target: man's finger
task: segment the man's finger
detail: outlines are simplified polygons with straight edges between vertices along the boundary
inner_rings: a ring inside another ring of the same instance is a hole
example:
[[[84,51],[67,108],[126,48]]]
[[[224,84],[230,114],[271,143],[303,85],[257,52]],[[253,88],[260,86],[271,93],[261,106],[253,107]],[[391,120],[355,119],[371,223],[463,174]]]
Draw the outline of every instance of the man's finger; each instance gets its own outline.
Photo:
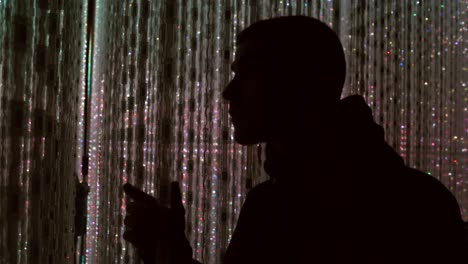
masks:
[[[179,185],[180,184],[176,181],[175,181],[171,183],[171,199],[170,201],[171,207],[176,213],[184,215],[185,213],[185,211],[183,205],[181,191]]]
[[[157,201],[154,197],[147,194],[139,189],[128,183],[125,183],[123,187],[125,193],[132,199],[137,202],[141,202],[145,204],[153,205],[157,205]]]
[[[133,215],[127,215],[124,219],[124,225],[129,227],[134,228],[137,224],[137,216]]]
[[[138,210],[138,203],[134,202],[129,202],[128,204],[127,202],[126,209],[126,213],[129,214],[135,214]]]
[[[123,238],[127,241],[133,244],[137,241],[136,238],[135,234],[132,230],[128,229],[126,229],[123,234]]]
[[[173,214],[174,227],[178,230],[183,232],[185,229],[185,210],[182,201],[182,197],[180,189],[179,184],[178,182],[172,182],[171,185],[171,210]]]

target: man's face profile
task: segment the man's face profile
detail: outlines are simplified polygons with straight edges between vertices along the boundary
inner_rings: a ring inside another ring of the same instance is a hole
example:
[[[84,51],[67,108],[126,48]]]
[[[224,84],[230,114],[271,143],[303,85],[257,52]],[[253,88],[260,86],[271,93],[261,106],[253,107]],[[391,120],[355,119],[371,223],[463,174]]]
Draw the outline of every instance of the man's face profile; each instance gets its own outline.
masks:
[[[234,62],[232,63],[231,68],[236,75],[227,86],[223,92],[223,98],[229,102],[229,113],[235,129],[234,138],[237,143],[244,145],[251,145],[266,141],[267,136],[270,116],[266,93],[270,77],[265,69],[265,62],[253,55],[257,54],[255,47],[247,42],[246,42],[239,45]]]

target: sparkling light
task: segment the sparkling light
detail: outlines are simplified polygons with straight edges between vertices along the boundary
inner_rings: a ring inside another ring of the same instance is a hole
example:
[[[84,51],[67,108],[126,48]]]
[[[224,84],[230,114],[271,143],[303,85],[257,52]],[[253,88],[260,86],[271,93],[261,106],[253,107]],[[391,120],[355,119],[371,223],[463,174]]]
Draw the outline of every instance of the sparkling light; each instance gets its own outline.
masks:
[[[385,128],[387,140],[405,159],[407,163],[441,180],[459,200],[464,218],[468,221],[468,175],[466,171],[466,82],[463,78],[464,41],[466,6],[456,1],[447,1],[443,4],[432,1],[298,1],[244,1],[203,1],[97,0],[94,43],[86,43],[87,1],[25,1],[22,9],[13,1],[0,1],[0,207],[0,215],[16,212],[0,219],[0,258],[8,263],[71,263],[74,255],[82,258],[82,263],[136,263],[137,257],[132,246],[122,239],[126,200],[120,188],[127,181],[169,203],[169,181],[179,180],[186,210],[187,228],[186,233],[194,249],[194,257],[205,263],[220,263],[220,257],[231,237],[243,202],[250,187],[268,178],[261,166],[265,156],[260,146],[246,148],[233,143],[233,131],[220,93],[232,76],[229,66],[236,52],[235,35],[256,20],[278,16],[300,14],[319,18],[335,29],[341,37],[347,56],[348,75],[344,95],[359,93],[366,98],[375,115],[375,120]],[[89,183],[91,190],[88,203],[88,225],[84,254],[80,256],[80,248],[75,248],[73,239],[74,171],[82,181],[81,171],[84,139],[85,83],[92,83],[89,132]],[[92,62],[92,79],[86,80],[86,66]],[[93,62],[86,55],[87,45],[93,45]],[[19,41],[25,32],[25,42]]]

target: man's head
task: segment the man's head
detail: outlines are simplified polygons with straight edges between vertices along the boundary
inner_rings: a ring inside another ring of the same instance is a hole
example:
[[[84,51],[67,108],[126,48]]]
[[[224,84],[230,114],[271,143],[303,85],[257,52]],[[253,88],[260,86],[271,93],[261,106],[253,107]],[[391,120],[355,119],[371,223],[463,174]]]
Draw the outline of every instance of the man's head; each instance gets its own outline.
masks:
[[[325,24],[311,17],[294,16],[292,17],[282,17],[256,22],[240,33],[237,39],[238,49],[235,60],[231,66],[236,75],[223,92],[224,99],[228,100],[230,105],[230,113],[235,129],[235,139],[239,144],[250,145],[275,140],[279,137],[291,135],[288,130],[294,129],[307,117],[320,115],[334,108],[339,101],[345,78],[345,60],[342,46],[336,34]],[[317,122],[316,119],[308,122]]]

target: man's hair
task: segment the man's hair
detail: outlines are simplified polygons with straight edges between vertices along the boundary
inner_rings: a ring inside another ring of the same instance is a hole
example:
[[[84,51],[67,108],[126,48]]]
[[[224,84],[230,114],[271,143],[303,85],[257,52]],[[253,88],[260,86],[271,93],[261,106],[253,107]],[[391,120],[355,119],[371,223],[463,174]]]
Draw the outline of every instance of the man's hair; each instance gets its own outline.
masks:
[[[312,17],[300,16],[284,16],[260,21],[256,22],[245,29],[237,36],[237,44],[247,42],[261,45],[261,52],[273,56],[273,60],[279,62],[282,71],[292,76],[300,76],[297,74],[308,77],[311,83],[316,83],[323,87],[315,87],[321,89],[321,91],[307,91],[308,94],[312,94],[329,97],[329,99],[338,100],[341,94],[345,79],[346,71],[346,66],[345,57],[341,43],[338,37],[332,29],[322,22]]]

